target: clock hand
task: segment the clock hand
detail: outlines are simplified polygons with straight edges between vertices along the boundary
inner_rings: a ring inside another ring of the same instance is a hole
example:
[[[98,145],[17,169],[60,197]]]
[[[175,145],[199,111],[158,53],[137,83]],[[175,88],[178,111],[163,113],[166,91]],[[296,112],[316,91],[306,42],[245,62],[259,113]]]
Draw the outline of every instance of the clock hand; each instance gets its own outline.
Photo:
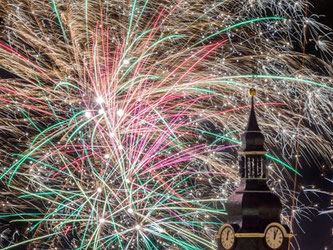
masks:
[[[230,231],[227,231],[227,236],[226,240],[228,240],[228,238]]]
[[[275,239],[277,234],[277,230],[275,230],[274,233],[274,241]]]

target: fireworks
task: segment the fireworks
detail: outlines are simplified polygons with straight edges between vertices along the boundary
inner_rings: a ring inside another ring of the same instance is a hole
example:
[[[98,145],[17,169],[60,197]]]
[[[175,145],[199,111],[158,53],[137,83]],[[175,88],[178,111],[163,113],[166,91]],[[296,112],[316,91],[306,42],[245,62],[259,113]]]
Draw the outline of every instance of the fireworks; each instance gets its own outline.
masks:
[[[1,152],[1,216],[4,221],[0,244],[3,249],[25,246],[44,249],[215,249],[214,236],[223,221],[224,209],[223,203],[239,181],[235,158],[240,134],[244,128],[249,107],[246,89],[254,86],[258,91],[258,110],[261,127],[267,136],[268,158],[272,160],[272,186],[285,204],[284,220],[288,220],[290,197],[295,196],[287,181],[295,172],[291,165],[295,156],[320,153],[328,161],[332,151],[330,143],[332,139],[332,96],[331,67],[325,61],[293,51],[293,43],[301,43],[306,27],[314,37],[324,38],[323,28],[311,17],[305,17],[305,1],[240,0],[220,1],[102,1],[55,0],[47,1],[10,0],[1,4],[0,15],[4,21],[0,29],[0,66],[12,74],[12,78],[1,80],[0,90]],[[329,42],[317,41],[324,53],[331,51]],[[296,220],[302,214],[302,206],[297,206]]]

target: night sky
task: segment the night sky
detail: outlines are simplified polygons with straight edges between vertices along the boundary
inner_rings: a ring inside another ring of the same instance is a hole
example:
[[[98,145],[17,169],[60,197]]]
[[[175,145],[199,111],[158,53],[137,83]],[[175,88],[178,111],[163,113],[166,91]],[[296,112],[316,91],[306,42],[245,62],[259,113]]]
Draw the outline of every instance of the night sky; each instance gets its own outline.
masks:
[[[303,233],[301,229],[297,227],[294,228],[294,233],[297,234],[302,235],[300,243],[301,250],[319,250],[324,249],[333,250],[333,224],[332,217],[325,215],[318,215],[315,213],[310,216],[311,220],[303,219],[301,223],[301,226],[305,233]],[[313,161],[310,165],[303,162],[305,167],[301,171],[303,178],[302,177],[298,179],[298,183],[307,187],[313,187],[330,192],[333,192],[333,186],[329,181],[325,180],[325,177],[332,180],[332,174],[331,170],[323,172],[317,170],[324,164],[321,160],[322,157],[318,156],[317,161]],[[320,15],[320,22],[325,24],[331,28],[333,28],[333,16],[332,12],[333,8],[333,1],[329,0],[310,0],[314,7],[309,10],[313,14]],[[319,209],[327,209],[330,205],[332,198],[327,195],[310,194],[309,197],[313,203],[317,203]],[[319,56],[318,52],[315,50],[314,45],[310,42],[306,47],[306,52],[312,54]],[[307,202],[307,198],[303,196],[300,198],[305,202]]]
[[[333,250],[333,220],[327,215],[320,215],[316,212],[313,212],[313,214],[309,216],[311,220],[303,219],[300,224],[300,227],[294,227],[294,233],[300,235],[302,240],[299,242],[301,250],[320,250],[324,249]],[[301,158],[301,165],[306,166],[302,168],[300,172],[302,173],[303,177],[298,177],[298,185],[310,188],[313,187],[330,192],[333,192],[332,183],[325,179],[328,179],[332,180],[332,170],[321,171],[321,164],[325,164],[318,154],[318,158],[310,164],[305,163]],[[333,0],[311,0],[313,6],[310,10],[311,13],[326,16],[321,16],[319,20],[323,23],[333,28]],[[303,194],[300,198],[304,203],[313,204],[313,203],[318,204],[318,210],[326,210],[331,204],[333,198],[328,195],[316,194],[309,194],[309,200]],[[306,52],[312,54],[319,56],[318,52],[315,49],[313,44],[309,43],[306,48]],[[6,73],[0,70],[0,77],[11,77]]]

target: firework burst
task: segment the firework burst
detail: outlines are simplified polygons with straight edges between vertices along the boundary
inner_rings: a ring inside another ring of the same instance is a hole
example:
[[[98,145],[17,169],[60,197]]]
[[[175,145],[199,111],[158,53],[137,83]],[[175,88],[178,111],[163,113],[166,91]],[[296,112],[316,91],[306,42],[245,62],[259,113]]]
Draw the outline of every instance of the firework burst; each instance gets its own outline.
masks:
[[[291,197],[298,196],[290,188],[288,180],[296,171],[290,166],[296,156],[320,153],[330,162],[332,131],[332,97],[331,66],[323,60],[293,51],[293,40],[301,44],[305,25],[315,37],[325,37],[322,26],[313,19],[305,16],[306,2],[289,0],[213,1],[78,1],[11,0],[3,2],[0,11],[3,23],[0,27],[0,66],[11,74],[11,78],[1,80],[0,90],[1,154],[1,216],[3,220],[1,242],[2,248],[73,249],[215,249],[214,237],[218,227],[223,223],[224,202],[239,180],[234,156],[239,144],[239,135],[244,126],[249,106],[245,89],[256,87],[259,93],[258,110],[262,127],[267,135],[267,146],[272,153],[266,156],[272,161],[272,185],[285,204],[284,217],[287,222]],[[322,52],[329,51],[330,42],[320,42]],[[302,204],[297,205],[296,219],[303,214]],[[274,153],[278,147],[282,154]]]

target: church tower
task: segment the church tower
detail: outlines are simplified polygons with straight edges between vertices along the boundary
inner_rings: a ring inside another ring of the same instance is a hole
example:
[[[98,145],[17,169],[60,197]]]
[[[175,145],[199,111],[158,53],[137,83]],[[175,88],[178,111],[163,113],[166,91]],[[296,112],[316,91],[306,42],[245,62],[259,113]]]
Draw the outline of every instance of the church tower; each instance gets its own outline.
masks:
[[[254,108],[254,97],[256,93],[255,89],[250,89],[251,103],[251,109],[247,126],[245,131],[241,138],[242,140],[242,146],[238,152],[240,165],[239,172],[241,179],[240,185],[236,190],[229,198],[226,204],[226,208],[228,215],[226,224],[222,225],[217,234],[217,242],[219,250],[288,250],[289,239],[292,237],[289,227],[280,223],[280,217],[282,205],[278,197],[272,193],[267,185],[268,172],[265,160],[265,155],[267,152],[264,147],[264,135],[262,134],[258,125]]]

